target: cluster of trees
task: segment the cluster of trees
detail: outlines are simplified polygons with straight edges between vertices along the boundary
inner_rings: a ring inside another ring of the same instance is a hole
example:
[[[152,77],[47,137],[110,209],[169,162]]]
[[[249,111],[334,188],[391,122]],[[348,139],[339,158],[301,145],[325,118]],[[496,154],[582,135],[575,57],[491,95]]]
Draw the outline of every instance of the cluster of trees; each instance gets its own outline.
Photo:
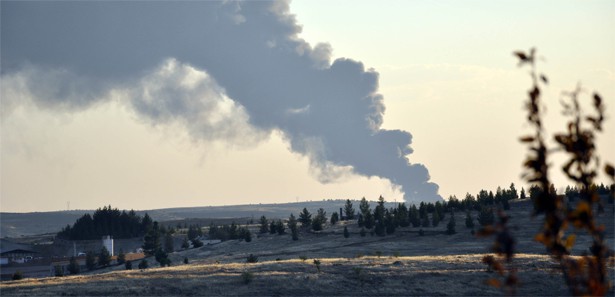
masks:
[[[208,235],[210,239],[218,239],[224,241],[226,240],[243,239],[247,242],[251,242],[252,238],[251,233],[248,228],[239,226],[234,221],[230,225],[226,225],[218,226],[212,222],[209,228]]]
[[[159,226],[158,222],[154,222],[148,230],[143,238],[143,243],[142,248],[146,256],[155,256],[156,261],[163,267],[171,265],[171,261],[168,257],[168,253],[174,252],[174,242],[173,237],[174,229],[167,229],[163,226]]]
[[[116,208],[112,208],[110,205],[96,210],[93,215],[85,214],[77,220],[72,226],[68,225],[57,234],[58,238],[73,240],[86,240],[99,239],[103,236],[110,235],[117,239],[139,237],[145,235],[148,229],[152,227],[154,222],[147,213],[142,217],[136,214],[134,210],[128,211],[120,211]]]

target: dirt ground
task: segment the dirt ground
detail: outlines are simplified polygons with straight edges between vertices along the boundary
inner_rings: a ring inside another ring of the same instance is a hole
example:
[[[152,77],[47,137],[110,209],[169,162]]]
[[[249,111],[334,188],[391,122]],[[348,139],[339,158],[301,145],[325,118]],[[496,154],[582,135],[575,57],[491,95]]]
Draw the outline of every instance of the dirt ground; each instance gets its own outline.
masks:
[[[302,233],[299,241],[292,241],[289,234],[254,236],[253,242],[232,241],[170,254],[173,267],[126,271],[116,267],[90,274],[58,278],[30,279],[0,284],[1,296],[96,296],[107,295],[126,296],[130,295],[161,296],[175,295],[234,296],[375,296],[483,296],[502,295],[502,291],[486,285],[485,280],[498,275],[488,272],[481,260],[488,251],[493,238],[475,238],[464,225],[465,213],[456,213],[457,235],[443,234],[450,215],[436,228],[424,228],[426,236],[419,236],[418,228],[399,228],[394,235],[382,237],[368,235],[361,238],[355,222],[343,222],[318,234]],[[569,294],[557,264],[544,254],[544,247],[531,240],[540,226],[540,218],[528,219],[531,208],[529,201],[513,203],[509,213],[517,242],[517,252],[513,264],[518,271],[520,281],[517,296],[560,296]],[[607,239],[609,246],[613,249],[613,205],[608,205],[606,213],[598,219],[607,227]],[[574,252],[579,255],[589,247],[589,237],[579,236]],[[245,263],[249,253],[258,256],[259,263]],[[345,223],[351,232],[350,238],[343,238],[342,231]],[[609,264],[609,276],[613,283],[614,267],[612,259]],[[185,256],[191,262],[187,265],[181,263]],[[320,261],[320,273],[315,263],[314,259]],[[150,266],[156,261],[149,259]]]

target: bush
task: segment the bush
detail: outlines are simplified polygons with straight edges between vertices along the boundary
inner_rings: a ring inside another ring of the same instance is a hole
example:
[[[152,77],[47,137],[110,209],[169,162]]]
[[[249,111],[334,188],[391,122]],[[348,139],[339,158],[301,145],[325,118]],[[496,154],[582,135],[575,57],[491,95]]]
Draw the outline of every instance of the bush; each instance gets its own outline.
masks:
[[[19,270],[18,270],[13,274],[11,279],[14,280],[19,280],[23,279],[23,275],[21,271]]]
[[[257,263],[258,261],[258,257],[253,255],[254,254],[250,254],[247,258],[247,263]]]
[[[144,259],[139,263],[138,268],[141,269],[147,269],[149,266],[148,261],[145,259]]]
[[[367,233],[365,229],[366,228],[361,228],[360,232],[360,236],[363,237],[365,237]]]
[[[303,255],[299,257],[304,263],[307,259],[307,256]]]
[[[317,259],[314,259],[313,262],[317,269],[318,273],[322,272],[321,271],[321,266],[320,268],[321,261]]]
[[[186,256],[183,261],[184,264],[189,264],[189,260]]]
[[[128,270],[132,270],[132,262],[130,261],[126,261],[125,264],[125,269]]]
[[[61,265],[57,265],[55,266],[54,267],[54,274],[56,277],[60,277],[64,276],[64,271],[62,266]]]
[[[419,232],[419,236],[424,236],[425,235],[423,229],[420,229]]]
[[[75,257],[71,257],[69,262],[68,269],[69,273],[73,275],[80,273],[80,266]]]
[[[192,242],[193,247],[196,248],[202,247],[204,245],[203,242],[198,239],[193,239]]]
[[[246,271],[244,271],[241,275],[241,280],[244,284],[248,284],[252,281],[254,277],[253,273]]]
[[[121,265],[122,264],[124,264],[126,260],[125,259],[125,255],[123,251],[123,250],[120,249],[120,252],[117,258],[117,263]]]
[[[349,238],[350,235],[348,230],[346,226],[345,225],[343,233],[345,238]]]

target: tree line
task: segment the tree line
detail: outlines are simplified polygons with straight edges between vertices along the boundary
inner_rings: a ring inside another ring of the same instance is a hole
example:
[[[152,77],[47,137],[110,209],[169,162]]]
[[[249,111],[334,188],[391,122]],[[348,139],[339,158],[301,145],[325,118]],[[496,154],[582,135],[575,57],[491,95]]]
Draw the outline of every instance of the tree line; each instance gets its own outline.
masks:
[[[86,214],[76,220],[72,226],[68,225],[61,230],[57,235],[58,238],[73,240],[88,240],[99,239],[103,236],[110,235],[114,238],[121,239],[131,238],[144,236],[148,230],[152,228],[154,222],[147,213],[142,217],[136,214],[134,210],[127,211],[123,210],[121,211],[116,208],[112,208],[111,205],[97,209],[92,215]]]

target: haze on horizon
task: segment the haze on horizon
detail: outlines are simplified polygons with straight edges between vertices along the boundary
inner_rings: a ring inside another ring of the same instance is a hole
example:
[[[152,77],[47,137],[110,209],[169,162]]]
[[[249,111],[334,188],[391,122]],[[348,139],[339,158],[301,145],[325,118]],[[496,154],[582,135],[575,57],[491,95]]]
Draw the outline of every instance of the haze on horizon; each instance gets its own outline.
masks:
[[[522,101],[529,83],[526,71],[517,68],[511,51],[536,46],[544,61],[539,66],[550,78],[548,128],[550,133],[563,128],[558,101],[561,91],[573,89],[580,80],[587,91],[596,90],[605,98],[609,119],[598,143],[602,160],[615,161],[615,124],[612,119],[615,94],[615,38],[609,29],[615,27],[615,3],[608,1],[535,3],[531,1],[508,3],[476,2],[470,5],[454,2],[376,1],[216,2],[95,2],[2,2],[1,44],[0,201],[1,211],[37,211],[65,209],[68,200],[72,209],[91,209],[110,204],[115,207],[141,209],[338,199],[375,199],[381,194],[390,202],[429,200],[515,184],[519,188],[525,184],[519,179],[525,149],[517,140],[525,128]]]

